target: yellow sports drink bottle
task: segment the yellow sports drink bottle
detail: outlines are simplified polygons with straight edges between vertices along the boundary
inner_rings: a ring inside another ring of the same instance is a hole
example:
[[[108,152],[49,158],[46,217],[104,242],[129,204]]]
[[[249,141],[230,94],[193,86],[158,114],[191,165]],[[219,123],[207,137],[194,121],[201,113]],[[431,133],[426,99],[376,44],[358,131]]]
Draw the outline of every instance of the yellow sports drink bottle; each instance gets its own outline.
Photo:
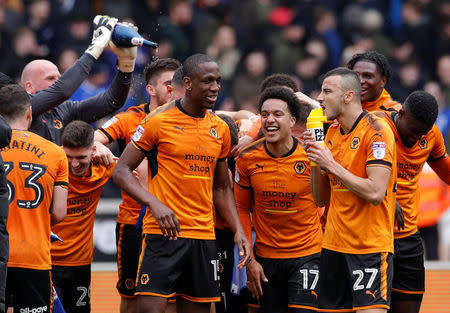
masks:
[[[319,108],[313,109],[308,116],[306,125],[307,129],[308,130],[314,135],[315,139],[316,142],[323,147],[324,147],[324,137],[323,122],[327,121],[327,117],[323,115],[323,110],[320,106]],[[316,162],[310,161],[311,166],[317,166]]]

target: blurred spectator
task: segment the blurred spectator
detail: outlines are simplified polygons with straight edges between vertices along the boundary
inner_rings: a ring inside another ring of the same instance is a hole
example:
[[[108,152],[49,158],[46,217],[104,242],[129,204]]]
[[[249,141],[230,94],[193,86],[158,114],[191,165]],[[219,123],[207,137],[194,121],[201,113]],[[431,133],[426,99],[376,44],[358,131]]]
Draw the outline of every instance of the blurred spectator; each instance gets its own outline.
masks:
[[[64,48],[70,48],[75,50],[80,56],[91,42],[91,34],[92,36],[91,27],[92,19],[86,15],[80,16],[76,15],[71,17],[63,34],[64,41],[60,42],[59,45],[60,50]]]
[[[445,98],[445,102],[448,106],[450,103],[450,54],[446,54],[439,57],[437,63],[437,67],[436,72]]]
[[[389,91],[392,98],[401,103],[405,100],[410,93],[423,87],[423,82],[420,71],[420,66],[418,62],[414,60],[409,60],[403,64],[400,68],[398,72],[398,76],[393,79],[389,87]]]
[[[108,80],[109,70],[108,66],[101,62],[95,62],[87,78],[74,93],[69,100],[76,101],[81,101],[90,98],[107,90],[108,86]]]
[[[293,9],[285,6],[278,6],[271,11],[268,18],[271,25],[272,30],[269,36],[269,40],[272,51],[271,52],[271,58],[270,62],[271,66],[271,71],[276,72],[284,73],[292,71],[298,59],[302,57],[303,53],[301,42],[303,41],[307,31],[303,25],[293,23],[294,15]]]
[[[414,53],[426,66],[433,66],[433,55],[429,50],[433,45],[434,32],[431,18],[423,9],[418,2],[412,1],[411,0],[405,2],[402,9],[403,27],[403,35],[414,45]]]
[[[259,86],[265,77],[267,68],[267,60],[265,54],[260,51],[255,51],[248,54],[245,59],[245,71],[239,74],[233,82],[232,92],[235,103],[235,110],[247,110],[253,112],[257,112],[257,105],[259,94]]]
[[[171,0],[169,3],[169,16],[162,16],[158,19],[159,21],[160,37],[171,44],[173,48],[172,53],[174,58],[183,61],[192,53],[193,33],[192,24],[191,26],[192,21],[193,9],[190,3],[186,0]]]
[[[382,30],[384,23],[383,17],[380,12],[374,9],[370,9],[363,12],[361,24],[361,28],[365,35],[369,37],[374,41],[375,45],[375,50],[379,52],[387,57],[389,57],[391,53],[391,42],[382,32]]]
[[[78,58],[78,56],[77,52],[73,49],[68,48],[64,50],[59,54],[58,59],[57,65],[59,69],[61,74],[62,74],[67,70],[73,65],[74,65]]]
[[[38,44],[49,53],[55,53],[56,41],[56,33],[51,24],[49,18],[50,18],[51,6],[49,0],[34,0],[28,8],[28,23],[32,30],[36,33]]]
[[[337,29],[337,22],[335,14],[331,10],[319,7],[314,10],[314,15],[316,20],[314,27],[316,32],[321,35],[323,39],[326,43],[328,47],[329,51],[329,55],[332,67],[338,67],[341,59],[342,49],[342,42],[341,37]]]
[[[25,26],[22,26],[14,33],[12,49],[9,50],[7,54],[0,59],[0,71],[6,74],[16,81],[20,80],[21,72],[25,65],[36,58],[46,56],[46,50],[40,48],[37,42],[35,33],[29,28]]]
[[[446,103],[444,95],[440,86],[437,82],[433,81],[428,81],[424,86],[424,90],[428,92],[435,97],[439,106],[439,114],[436,123],[436,125],[439,129],[443,135],[446,146],[447,151],[450,151],[450,106]]]
[[[208,55],[215,59],[220,69],[222,77],[222,83],[221,94],[226,97],[230,94],[231,82],[241,57],[241,53],[236,46],[236,35],[234,30],[231,26],[225,25],[221,25],[217,30],[210,45],[207,47],[206,51]]]
[[[303,58],[299,59],[295,67],[295,72],[296,76],[300,79],[302,87],[303,87],[302,92],[307,95],[309,95],[314,91],[320,90],[319,76],[320,73],[321,63],[320,59],[315,56],[310,54],[306,54]]]
[[[315,37],[314,37],[310,39],[305,43],[305,53],[314,56],[319,60],[321,64],[320,73],[325,73],[329,70],[332,69],[330,60],[329,60],[327,47],[325,43],[322,39]]]
[[[10,34],[14,32],[24,21],[23,15],[21,14],[23,10],[23,6],[22,8],[21,4],[19,9],[15,10],[7,5],[3,4],[0,4],[0,36],[1,36],[3,32],[9,33]],[[19,0],[17,2],[20,4]]]
[[[222,76],[222,80],[228,80],[231,78],[235,71],[240,59],[240,51],[236,47],[236,37],[235,32],[233,28],[227,25],[221,25],[217,30],[210,45],[207,47],[206,51],[208,55],[215,59],[219,66]]]
[[[408,41],[403,38],[399,38],[393,42],[391,53],[391,56],[390,63],[394,73],[397,73],[402,65],[403,64],[409,60],[413,58],[413,47],[412,43]]]
[[[154,41],[161,41],[162,37],[160,33],[161,31],[161,27],[159,23],[159,18],[162,16],[167,15],[168,11],[167,5],[168,1],[156,0],[135,0],[131,6],[132,15],[139,29],[140,35],[146,36]]]

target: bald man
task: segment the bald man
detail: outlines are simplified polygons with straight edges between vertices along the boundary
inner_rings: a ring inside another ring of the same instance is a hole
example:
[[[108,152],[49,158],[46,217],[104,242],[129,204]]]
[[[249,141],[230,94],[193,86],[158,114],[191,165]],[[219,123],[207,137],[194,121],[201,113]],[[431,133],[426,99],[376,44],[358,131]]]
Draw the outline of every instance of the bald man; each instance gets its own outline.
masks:
[[[137,47],[129,48],[120,48],[113,46],[112,51],[118,55],[118,71],[108,90],[94,97],[81,101],[74,101],[68,100],[87,77],[93,65],[108,44],[110,45],[111,34],[117,19],[97,15],[94,19],[94,33],[91,45],[73,66],[65,72],[62,76],[55,64],[46,60],[36,60],[27,64],[22,72],[21,83],[31,96],[33,121],[30,127],[31,131],[61,146],[61,135],[63,127],[73,120],[80,120],[90,123],[94,122],[122,107],[126,100],[131,83],[132,74],[137,51]]]

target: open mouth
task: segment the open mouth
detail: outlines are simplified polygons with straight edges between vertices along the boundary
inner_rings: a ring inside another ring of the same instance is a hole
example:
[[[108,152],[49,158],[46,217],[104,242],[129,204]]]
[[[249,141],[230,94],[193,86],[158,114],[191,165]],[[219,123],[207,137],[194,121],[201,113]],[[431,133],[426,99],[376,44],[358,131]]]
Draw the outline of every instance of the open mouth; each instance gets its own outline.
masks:
[[[272,135],[276,134],[279,129],[279,127],[273,126],[269,126],[265,128],[266,132],[266,133],[268,136],[272,136]]]
[[[211,102],[215,102],[217,99],[217,95],[209,95],[208,97],[207,95],[207,100]]]

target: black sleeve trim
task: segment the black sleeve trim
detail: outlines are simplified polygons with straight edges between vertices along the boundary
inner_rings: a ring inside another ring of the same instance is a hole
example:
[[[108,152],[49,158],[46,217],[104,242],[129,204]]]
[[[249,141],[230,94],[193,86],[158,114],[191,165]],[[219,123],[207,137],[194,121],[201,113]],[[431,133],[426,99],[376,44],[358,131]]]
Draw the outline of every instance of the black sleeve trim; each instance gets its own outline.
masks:
[[[67,187],[70,185],[66,182],[55,182],[54,185],[57,186],[67,186]]]
[[[222,158],[218,158],[217,161],[218,162],[222,162],[226,160],[228,158],[226,157]]]
[[[371,160],[366,162],[366,166],[369,165],[374,165],[372,164],[380,165],[384,165],[390,167],[392,167],[392,163],[387,161],[381,160]]]
[[[150,151],[148,151],[143,148],[133,140],[132,141],[140,150],[146,154],[150,153],[148,152]]]
[[[244,189],[251,189],[251,187],[249,186],[244,186],[236,182],[235,182],[238,186]]]
[[[445,158],[446,154],[444,153],[443,155],[437,158],[432,158],[431,155],[428,157],[427,162],[431,162],[440,160],[444,158]]]
[[[114,139],[102,128],[97,129],[102,132],[108,139],[110,143],[114,141]]]

